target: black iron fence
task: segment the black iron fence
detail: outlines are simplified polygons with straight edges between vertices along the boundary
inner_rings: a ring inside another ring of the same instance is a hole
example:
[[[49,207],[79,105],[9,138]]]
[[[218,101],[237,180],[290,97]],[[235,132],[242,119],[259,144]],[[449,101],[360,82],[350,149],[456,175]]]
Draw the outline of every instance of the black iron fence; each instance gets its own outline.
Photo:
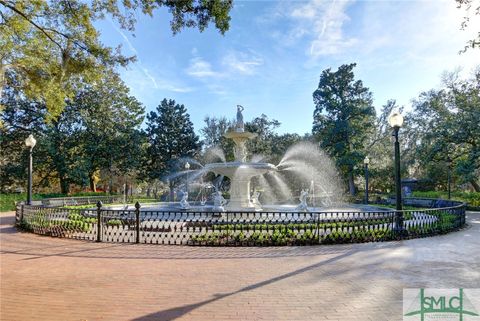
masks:
[[[17,204],[17,224],[22,228],[37,234],[102,242],[113,242],[188,245],[231,246],[304,245],[382,241],[405,238],[420,237],[444,233],[458,229],[465,225],[465,203],[445,201],[449,203],[433,202],[445,206],[438,208],[425,208],[401,211],[390,210],[339,212],[211,212],[171,211],[141,211],[141,205],[137,202],[132,210],[115,210],[102,208],[102,202],[91,208],[85,209]]]
[[[41,202],[42,205],[47,206],[52,206],[56,207],[63,206],[92,205],[93,207],[99,200],[105,204],[111,203],[115,203],[128,202],[131,198],[127,198],[123,195],[111,195],[109,196],[95,196],[91,197],[87,196],[83,197],[73,197],[51,198],[43,199],[36,202]]]

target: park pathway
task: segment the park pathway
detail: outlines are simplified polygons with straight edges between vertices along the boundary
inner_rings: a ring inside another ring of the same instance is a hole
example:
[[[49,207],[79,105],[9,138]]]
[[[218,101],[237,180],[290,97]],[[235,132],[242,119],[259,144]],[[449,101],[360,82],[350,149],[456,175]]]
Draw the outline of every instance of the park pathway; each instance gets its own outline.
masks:
[[[442,236],[396,242],[294,247],[219,248],[97,243],[53,238],[18,232],[13,226],[13,213],[2,213],[0,231],[1,272],[0,319],[5,321],[40,320],[56,321],[85,320],[138,320],[339,320],[343,321],[358,320],[389,321],[402,320],[402,289],[423,287],[446,288],[480,288],[480,213],[468,212],[468,228]]]

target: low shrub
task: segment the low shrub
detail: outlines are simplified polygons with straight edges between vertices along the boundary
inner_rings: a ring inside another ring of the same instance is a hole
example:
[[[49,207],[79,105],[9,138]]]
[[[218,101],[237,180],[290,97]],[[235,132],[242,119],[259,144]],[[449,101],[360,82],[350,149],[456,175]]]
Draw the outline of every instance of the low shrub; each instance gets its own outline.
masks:
[[[317,230],[313,229],[306,229],[299,231],[293,228],[288,229],[284,224],[282,229],[275,228],[265,231],[256,230],[248,234],[244,231],[234,232],[230,231],[222,232],[218,230],[195,235],[191,236],[189,244],[194,245],[251,245],[262,246],[307,245],[322,243],[327,244],[354,243],[380,241],[392,239],[392,232],[386,228],[365,229],[361,228],[346,230],[336,229],[332,230],[319,236]]]
[[[106,222],[107,227],[108,226],[114,227],[118,227],[122,225],[122,220],[118,219],[111,219]]]

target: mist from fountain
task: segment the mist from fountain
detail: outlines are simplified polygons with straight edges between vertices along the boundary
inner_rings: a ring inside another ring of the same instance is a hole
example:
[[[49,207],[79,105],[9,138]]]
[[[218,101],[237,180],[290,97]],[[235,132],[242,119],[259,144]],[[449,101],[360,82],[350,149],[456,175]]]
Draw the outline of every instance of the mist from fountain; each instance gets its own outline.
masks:
[[[304,207],[306,209],[306,195],[310,195],[310,199],[315,203],[317,199],[324,204],[335,204],[339,202],[343,191],[337,171],[333,163],[327,155],[314,144],[307,142],[299,143],[289,148],[277,166],[267,162],[262,154],[254,155],[248,160],[247,142],[257,137],[256,133],[245,131],[242,112],[244,108],[238,104],[237,109],[237,121],[234,128],[226,133],[224,137],[233,140],[235,161],[226,162],[225,152],[220,148],[216,147],[208,149],[203,156],[205,166],[195,159],[185,158],[179,160],[179,165],[190,163],[193,168],[170,175],[168,179],[176,179],[184,175],[185,188],[192,182],[203,178],[209,171],[216,175],[229,177],[229,188],[230,200],[224,207],[228,210],[261,210],[261,204],[283,204],[287,203],[294,204],[301,193]],[[216,190],[218,194],[218,184]]]
[[[279,172],[269,172],[263,176],[268,184],[269,184],[273,194],[270,204],[283,204],[294,201],[294,197],[292,193],[292,187],[288,185],[283,174]]]
[[[226,157],[224,152],[220,147],[216,146],[214,147],[208,148],[205,152],[204,156],[204,160],[206,164],[215,162],[219,160],[224,163],[226,162]]]
[[[313,181],[314,187],[315,199],[329,198],[329,203],[338,204],[343,202],[343,190],[342,182],[334,163],[328,155],[317,146],[309,142],[301,142],[289,148],[277,166],[278,171],[293,174],[297,181],[294,183],[293,190],[309,189]]]
[[[327,206],[336,206],[343,203],[343,185],[333,162],[322,150],[312,143],[308,142],[300,142],[289,148],[276,167],[271,165],[276,170],[270,170],[253,177],[251,183],[251,191],[260,191],[260,203],[270,206],[276,205],[297,204],[301,190],[305,189],[309,190],[310,205]],[[182,171],[169,176],[170,180],[182,176],[190,184],[203,177],[212,170],[211,166],[223,168],[230,168],[230,175],[235,176],[237,171],[249,172],[255,170],[255,164],[268,164],[257,162],[265,160],[263,156],[255,155],[250,162],[240,163],[210,163],[203,165],[198,162],[191,162],[199,168]],[[208,149],[206,159],[225,159],[224,155],[220,148]],[[217,190],[223,180],[223,175],[218,175],[213,184]],[[220,171],[223,169],[215,169]]]

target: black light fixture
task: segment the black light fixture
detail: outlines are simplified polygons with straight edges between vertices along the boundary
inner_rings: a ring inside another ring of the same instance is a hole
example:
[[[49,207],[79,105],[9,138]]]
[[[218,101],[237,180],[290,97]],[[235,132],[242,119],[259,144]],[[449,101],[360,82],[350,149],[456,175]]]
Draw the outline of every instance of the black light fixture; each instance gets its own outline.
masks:
[[[32,181],[33,161],[32,151],[36,144],[36,140],[31,133],[26,139],[25,141],[25,145],[30,148],[29,149],[29,159],[28,178],[27,199],[27,205],[31,205],[32,201]]]
[[[402,115],[397,111],[395,111],[389,116],[388,121],[390,125],[393,129],[393,135],[395,138],[394,146],[395,154],[395,176],[396,198],[396,230],[403,230],[403,221],[402,202],[401,187],[400,164],[400,150],[398,136],[399,130],[402,126],[404,120]]]
[[[369,175],[368,166],[370,162],[370,161],[367,155],[364,159],[365,173],[365,204],[368,204],[369,200],[369,194],[368,196],[369,188],[369,184],[368,186],[369,180]]]

